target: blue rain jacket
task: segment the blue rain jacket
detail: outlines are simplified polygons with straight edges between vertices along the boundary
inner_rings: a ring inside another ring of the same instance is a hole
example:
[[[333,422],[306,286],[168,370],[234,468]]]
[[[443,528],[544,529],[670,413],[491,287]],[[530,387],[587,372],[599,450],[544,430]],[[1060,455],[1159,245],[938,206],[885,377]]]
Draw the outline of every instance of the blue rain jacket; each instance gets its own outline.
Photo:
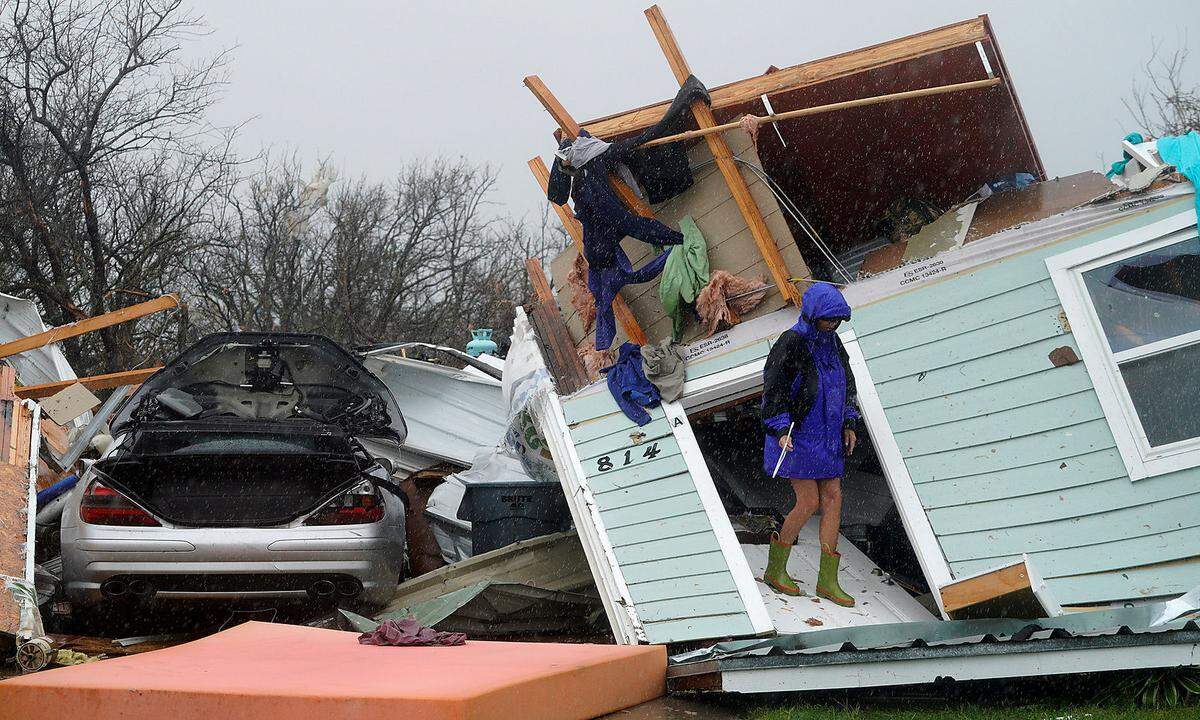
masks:
[[[658,388],[649,381],[644,373],[641,346],[630,342],[621,345],[617,362],[600,370],[607,374],[607,384],[617,404],[626,415],[640,426],[650,423],[651,417],[643,407],[654,407],[660,404],[661,397]]]
[[[835,286],[817,282],[803,295],[801,316],[793,327],[782,334],[771,350],[764,370],[763,421],[767,431],[764,438],[764,470],[770,476],[782,452],[777,441],[795,420],[792,436],[793,449],[785,455],[777,477],[815,479],[839,477],[844,473],[843,429],[852,426],[860,416],[854,405],[854,383],[845,351],[836,333],[818,331],[813,323],[820,318],[850,318],[851,308]]]

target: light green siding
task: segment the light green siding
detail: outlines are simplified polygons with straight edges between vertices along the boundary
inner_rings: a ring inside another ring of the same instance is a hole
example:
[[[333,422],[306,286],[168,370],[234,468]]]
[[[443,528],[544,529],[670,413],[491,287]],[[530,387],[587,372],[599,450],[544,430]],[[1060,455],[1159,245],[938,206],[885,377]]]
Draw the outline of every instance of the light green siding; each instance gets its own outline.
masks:
[[[960,275],[855,309],[852,324],[901,454],[952,572],[957,578],[1009,563],[1028,553],[1060,602],[1073,605],[1184,592],[1200,582],[1200,468],[1130,482],[1083,363],[1054,368],[1047,355],[1063,345],[1077,349],[1044,263],[1046,258],[1181,212],[1192,199],[1188,197],[1133,214],[1121,221],[1015,255]]]
[[[607,388],[564,399],[563,408],[571,438],[599,512],[600,519],[649,642],[660,643],[755,634],[754,628],[696,486],[662,408],[649,409],[653,421],[639,428],[619,410]],[[645,434],[635,442],[631,435]]]

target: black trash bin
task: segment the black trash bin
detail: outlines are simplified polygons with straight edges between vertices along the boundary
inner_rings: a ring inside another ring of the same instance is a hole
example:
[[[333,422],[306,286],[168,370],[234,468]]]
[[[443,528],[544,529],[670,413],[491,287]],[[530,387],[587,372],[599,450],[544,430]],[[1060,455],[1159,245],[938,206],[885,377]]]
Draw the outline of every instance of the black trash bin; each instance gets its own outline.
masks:
[[[457,512],[458,519],[471,521],[472,554],[477,555],[524,540],[569,529],[572,523],[568,506],[560,484],[556,481],[525,480],[484,482],[460,478],[465,486],[465,494]]]

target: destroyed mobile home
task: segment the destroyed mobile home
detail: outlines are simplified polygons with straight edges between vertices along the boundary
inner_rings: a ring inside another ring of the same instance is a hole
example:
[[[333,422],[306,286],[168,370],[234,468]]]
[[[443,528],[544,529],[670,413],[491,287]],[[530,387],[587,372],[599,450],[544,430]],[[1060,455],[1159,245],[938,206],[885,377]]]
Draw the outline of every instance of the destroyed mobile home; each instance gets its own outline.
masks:
[[[680,89],[673,100],[578,124],[536,75],[524,82],[558,125],[551,167],[536,157],[529,166],[574,243],[544,270],[536,259],[526,263],[536,296],[518,315],[504,365],[456,354],[457,369],[409,358],[416,342],[365,349],[356,358],[314,336],[221,336],[206,339],[161,370],[82,380],[83,388],[119,388],[94,414],[67,417],[77,447],[110,420],[117,439],[74,485],[36,510],[40,454],[65,471],[79,459],[79,447],[39,451],[39,399],[77,385],[41,327],[20,329],[0,353],[17,359],[22,388],[1,386],[7,473],[22,486],[3,526],[30,546],[34,511],[61,535],[65,602],[141,599],[252,594],[384,604],[370,619],[344,608],[338,622],[365,633],[406,618],[451,634],[594,637],[606,628],[620,645],[663,644],[673,653],[667,675],[675,689],[757,692],[893,685],[1195,664],[1200,645],[1200,535],[1197,531],[1200,436],[1192,358],[1200,338],[1200,279],[1194,168],[1180,162],[1176,139],[1123,143],[1127,161],[1112,173],[1047,177],[986,16],[709,89],[694,76],[657,6],[646,13]],[[857,391],[859,439],[842,476],[841,583],[858,601],[849,608],[817,596],[818,521],[805,525],[787,566],[803,594],[781,595],[763,582],[771,532],[795,498],[763,469],[762,374],[773,342],[795,322],[804,292],[819,282],[838,285],[853,311],[839,331]],[[4,557],[6,626],[38,664],[36,567],[29,552]],[[204,463],[298,463],[269,479],[260,497],[235,496]],[[134,541],[123,530],[88,525],[96,512],[128,520],[138,551],[114,554],[104,543]],[[353,519],[388,518],[364,538]],[[192,546],[185,559],[166,558],[175,541]],[[223,544],[207,566],[204,536]],[[190,433],[186,448],[170,444],[178,430]],[[252,584],[270,566],[269,590]]]
[[[529,165],[576,243],[550,263],[555,295],[536,261],[528,265],[538,297],[530,314],[555,389],[532,400],[617,641],[705,648],[675,655],[667,674],[675,688],[754,692],[900,684],[1193,664],[1200,634],[1186,615],[1198,608],[1200,537],[1196,531],[1200,437],[1193,356],[1200,333],[1195,167],[1175,167],[1166,141],[1123,145],[1128,161],[1112,181],[1097,173],[1047,178],[990,25],[984,17],[703,91],[656,7],[646,14],[681,89],[677,99],[579,124],[536,75],[525,83],[557,124],[559,151],[552,170],[536,158]],[[795,322],[801,293],[817,281],[840,284],[854,314],[841,328],[866,433],[843,475],[842,585],[859,600],[849,609],[815,596],[816,519],[803,529],[788,567],[804,595],[782,596],[763,583],[770,517],[791,507],[763,472],[760,409],[764,363],[774,340]],[[636,352],[674,339],[685,362],[682,378],[662,375]]]

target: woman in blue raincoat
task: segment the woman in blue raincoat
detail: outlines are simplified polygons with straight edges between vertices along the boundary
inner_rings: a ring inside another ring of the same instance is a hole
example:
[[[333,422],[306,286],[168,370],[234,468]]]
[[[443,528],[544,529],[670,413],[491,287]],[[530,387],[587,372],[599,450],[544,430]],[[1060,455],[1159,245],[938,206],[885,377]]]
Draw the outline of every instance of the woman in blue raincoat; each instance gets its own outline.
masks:
[[[856,601],[841,589],[837,579],[840,556],[836,550],[839,535],[841,502],[840,478],[844,470],[844,457],[852,452],[856,443],[855,424],[860,415],[854,406],[855,388],[845,349],[835,331],[841,322],[850,318],[851,310],[841,293],[831,284],[815,283],[803,295],[801,316],[793,327],[782,334],[771,350],[765,365],[762,416],[766,431],[764,442],[764,469],[769,475],[790,480],[797,501],[772,539],[764,581],[780,593],[799,596],[801,590],[786,569],[787,559],[802,527],[819,507],[821,511],[819,534],[821,555],[816,594],[848,608]]]

